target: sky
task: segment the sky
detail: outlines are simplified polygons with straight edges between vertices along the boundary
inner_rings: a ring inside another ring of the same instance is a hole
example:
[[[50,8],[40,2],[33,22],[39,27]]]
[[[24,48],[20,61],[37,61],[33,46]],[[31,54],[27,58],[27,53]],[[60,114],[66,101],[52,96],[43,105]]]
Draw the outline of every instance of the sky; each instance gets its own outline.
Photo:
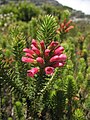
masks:
[[[68,6],[74,9],[79,10],[80,10],[86,14],[89,14],[90,16],[90,0],[56,0],[63,5]]]

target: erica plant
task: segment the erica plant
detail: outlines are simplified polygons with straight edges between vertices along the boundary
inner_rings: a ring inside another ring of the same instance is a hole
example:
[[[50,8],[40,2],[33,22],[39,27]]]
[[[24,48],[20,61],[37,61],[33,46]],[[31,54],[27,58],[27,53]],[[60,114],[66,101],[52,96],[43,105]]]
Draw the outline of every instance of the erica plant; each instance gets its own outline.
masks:
[[[66,37],[65,36],[70,30],[74,28],[74,26],[72,24],[71,26],[72,20],[67,21],[66,18],[64,21],[59,24],[59,27],[56,31],[57,34],[59,34],[61,39],[64,40],[62,39]]]
[[[70,31],[70,30],[74,28],[74,26],[69,24],[73,23],[72,22],[72,20],[70,20],[67,22],[66,23],[66,18],[61,24],[60,22],[60,26],[57,30],[57,33],[60,33],[58,32],[62,33],[66,33]]]
[[[43,40],[40,43],[34,39],[32,39],[32,42],[30,48],[26,48],[22,50],[25,52],[25,56],[22,57],[22,62],[30,63],[32,66],[32,68],[31,69],[27,71],[27,76],[33,77],[37,74],[42,75],[40,76],[47,75],[52,75],[54,72],[56,67],[63,67],[65,63],[67,56],[63,53],[64,49],[59,43],[60,42],[53,41],[47,46],[45,46],[45,44]]]

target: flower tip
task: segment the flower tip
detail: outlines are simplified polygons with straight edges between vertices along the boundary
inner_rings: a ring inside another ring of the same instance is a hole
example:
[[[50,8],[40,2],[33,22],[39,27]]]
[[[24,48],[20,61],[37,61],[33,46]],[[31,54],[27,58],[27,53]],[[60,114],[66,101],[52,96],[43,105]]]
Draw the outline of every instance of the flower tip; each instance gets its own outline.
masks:
[[[27,76],[30,77],[34,77],[34,75],[38,73],[39,69],[40,68],[32,68],[32,69],[27,71]]]
[[[45,44],[43,40],[40,42],[41,48],[43,50],[45,50]]]
[[[38,44],[36,40],[34,39],[32,39],[32,45],[33,45],[37,48],[38,48]]]
[[[65,61],[67,58],[68,57],[64,54],[61,54],[59,57],[59,58],[61,61]]]
[[[53,67],[49,67],[49,66],[45,68],[45,73],[48,75],[52,75],[54,72],[54,68]]]
[[[44,61],[42,57],[37,57],[36,60],[38,62],[41,64],[44,64]]]
[[[52,41],[49,46],[49,48],[53,49],[51,48],[58,46],[59,42]]]
[[[23,62],[33,63],[34,61],[34,59],[26,57],[22,57],[21,61],[22,59],[22,63]]]
[[[29,49],[28,48],[24,48],[23,51],[23,52],[27,52]]]

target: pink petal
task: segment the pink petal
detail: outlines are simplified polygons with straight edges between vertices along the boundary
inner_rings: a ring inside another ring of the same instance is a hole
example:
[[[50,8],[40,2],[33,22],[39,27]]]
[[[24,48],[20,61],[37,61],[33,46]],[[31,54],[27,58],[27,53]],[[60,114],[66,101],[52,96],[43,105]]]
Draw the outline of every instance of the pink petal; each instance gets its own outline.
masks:
[[[33,63],[34,61],[34,59],[26,57],[22,57],[22,62],[26,62]]]
[[[38,49],[32,44],[31,46],[33,51],[39,56],[40,54],[40,50]]]
[[[56,47],[57,45],[58,47],[59,42],[52,41],[49,46],[51,49]]]
[[[59,56],[57,55],[53,56],[50,60],[50,62],[55,62],[59,60]]]
[[[73,20],[69,20],[65,25],[67,28],[69,25],[72,21]]]
[[[29,53],[26,53],[25,56],[32,58],[34,57]]]
[[[45,50],[45,45],[43,39],[40,43],[42,51],[43,50]]]
[[[31,71],[27,73],[27,76],[30,77],[34,77],[35,74]]]
[[[60,67],[64,66],[64,63],[56,62],[58,63],[56,63],[51,66],[55,67],[53,68]]]
[[[30,49],[26,48],[24,48],[23,51],[31,54],[32,56],[34,53],[34,51]]]
[[[47,49],[45,51],[45,56],[49,56],[50,51],[51,50]]]
[[[51,75],[54,73],[54,68],[52,67],[47,67],[45,68],[45,72],[48,76],[48,74]]]
[[[34,75],[38,73],[39,72],[39,68],[32,68],[32,69],[27,71],[27,76],[34,77]]]
[[[36,40],[34,39],[32,39],[32,44],[37,48],[38,48],[38,44]]]
[[[40,63],[40,64],[44,64],[44,61],[42,57],[38,57],[37,59],[36,57],[36,61]]]
[[[66,32],[70,32],[68,31],[74,28],[74,27],[75,26],[71,26],[69,27],[64,31]]]
[[[61,61],[65,61],[67,58],[68,57],[64,54],[61,54],[59,57],[60,62]]]
[[[59,55],[63,53],[64,48],[61,46],[59,47],[56,49],[55,48],[54,54],[57,55],[55,54]]]

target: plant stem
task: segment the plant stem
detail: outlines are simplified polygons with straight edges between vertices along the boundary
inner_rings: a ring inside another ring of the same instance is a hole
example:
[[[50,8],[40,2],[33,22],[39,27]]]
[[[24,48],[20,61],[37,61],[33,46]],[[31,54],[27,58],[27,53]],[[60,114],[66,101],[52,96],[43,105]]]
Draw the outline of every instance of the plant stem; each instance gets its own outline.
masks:
[[[57,69],[56,70],[47,84],[40,92],[40,93],[37,94],[40,95],[43,93],[44,95],[44,93],[49,86],[52,82],[55,75],[56,75]]]

